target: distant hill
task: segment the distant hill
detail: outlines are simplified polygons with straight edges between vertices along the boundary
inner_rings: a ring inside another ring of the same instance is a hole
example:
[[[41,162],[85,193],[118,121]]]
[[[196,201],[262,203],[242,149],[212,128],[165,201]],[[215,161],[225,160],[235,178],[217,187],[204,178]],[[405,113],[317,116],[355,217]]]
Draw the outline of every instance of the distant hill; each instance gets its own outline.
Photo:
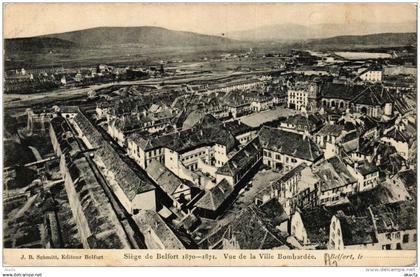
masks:
[[[226,36],[227,37],[239,40],[254,41],[300,41],[310,39],[316,39],[333,37],[337,36],[360,35],[365,35],[383,33],[399,33],[416,32],[416,21],[408,21],[401,23],[393,23],[369,24],[363,23],[333,24],[319,24],[307,26],[296,24],[286,24],[270,25],[264,26],[254,29],[236,32],[227,33]]]
[[[417,33],[380,33],[382,34],[377,34],[357,36],[340,36],[322,39],[318,39],[310,40],[306,43],[306,46],[327,46],[338,47],[361,46],[373,46],[382,47],[401,46],[405,46],[412,45],[417,42]]]
[[[131,45],[135,44],[141,46],[149,47],[182,46],[194,46],[217,45],[232,43],[234,40],[216,36],[205,35],[189,32],[177,31],[169,30],[164,28],[156,27],[143,26],[141,27],[102,27],[49,35],[28,38],[6,39],[6,50],[11,49],[27,50],[32,47],[32,49],[57,48],[67,48],[74,47],[83,48],[115,46],[126,45]]]
[[[64,40],[58,38],[48,37],[31,37],[29,38],[25,38],[5,39],[5,49],[7,54],[10,51],[18,52],[19,51],[25,51],[44,50],[58,48],[64,49],[68,49],[76,46],[76,44],[70,41]]]

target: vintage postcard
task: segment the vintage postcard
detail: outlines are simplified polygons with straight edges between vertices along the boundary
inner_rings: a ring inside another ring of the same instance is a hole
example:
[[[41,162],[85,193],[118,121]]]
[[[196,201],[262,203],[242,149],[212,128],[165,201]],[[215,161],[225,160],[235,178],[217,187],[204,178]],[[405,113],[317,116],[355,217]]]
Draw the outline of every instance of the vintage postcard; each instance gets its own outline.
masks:
[[[3,266],[383,266],[414,267],[417,260],[417,3],[105,3],[8,3],[3,5],[3,123]]]

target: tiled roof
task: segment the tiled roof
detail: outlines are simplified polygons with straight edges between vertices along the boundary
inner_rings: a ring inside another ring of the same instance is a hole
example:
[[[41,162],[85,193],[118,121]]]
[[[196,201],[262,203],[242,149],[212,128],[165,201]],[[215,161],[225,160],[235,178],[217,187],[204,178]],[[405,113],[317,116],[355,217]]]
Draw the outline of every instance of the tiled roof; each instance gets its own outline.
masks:
[[[156,182],[158,186],[162,188],[163,191],[169,195],[172,195],[175,191],[180,185],[184,185],[187,186],[187,184],[185,183],[173,173],[163,165],[159,162],[156,160],[152,160],[152,161],[147,168],[146,171],[151,178]]]
[[[347,196],[351,204],[356,210],[361,210],[365,209],[371,205],[380,205],[389,203],[392,199],[392,193],[384,184],[379,184],[379,185],[370,190],[360,192],[356,194],[351,195]]]
[[[195,205],[197,207],[208,210],[215,211],[224,203],[233,191],[233,189],[231,185],[225,180],[227,179],[224,179],[220,182],[214,187],[208,191],[199,199]]]
[[[217,119],[212,116],[212,115],[208,114],[204,111],[200,110],[196,110],[189,113],[189,114],[184,121],[182,127],[183,130],[189,129],[193,127],[198,124],[203,127],[205,126],[209,127],[212,126],[219,125],[222,123]]]
[[[130,115],[126,115],[113,119],[109,124],[113,125],[119,130],[123,132],[128,132],[134,130],[143,128],[146,123],[151,121],[153,120],[148,117],[144,116]]]
[[[140,136],[136,134],[132,134],[129,138],[133,141],[142,149],[146,151],[159,148],[165,147],[178,152],[179,154],[201,146],[210,146],[215,144],[219,144],[227,146],[229,152],[232,149],[235,143],[235,138],[224,128],[220,126],[213,126],[205,128],[201,128],[200,126],[196,126],[196,127],[182,131],[177,132],[157,137],[151,137],[145,138],[144,136]]]
[[[317,133],[317,135],[324,136],[329,135],[338,137],[344,129],[344,127],[343,125],[333,124],[326,124],[328,125],[324,125]]]
[[[378,171],[378,167],[375,164],[371,163],[365,162],[359,165],[358,164],[357,171],[358,171],[364,176]]]
[[[234,121],[230,121],[223,123],[223,126],[235,136],[237,136],[253,130],[254,129],[250,126],[238,120],[232,120]]]
[[[253,204],[244,209],[229,225],[224,235],[224,239],[233,240],[237,242],[240,249],[272,249],[287,246],[286,240],[281,233],[275,226],[283,221],[281,219],[284,215],[284,211],[282,207],[275,198],[262,206],[257,207]],[[270,206],[265,208],[265,205]]]
[[[354,245],[367,244],[377,243],[377,239],[375,233],[373,222],[371,216],[347,216],[342,213],[338,213],[336,216],[340,221],[341,228],[344,246]]]
[[[351,101],[357,104],[361,104],[375,106],[380,106],[386,103],[390,103],[394,102],[394,98],[389,92],[389,91],[382,86],[378,85],[373,85],[375,86],[370,86],[366,89],[359,93],[359,94]]]
[[[139,228],[142,233],[148,232],[149,229],[153,230],[154,234],[159,238],[160,242],[164,245],[165,249],[185,249],[185,247],[181,241],[168,226],[163,220],[155,211],[147,210],[141,210],[138,214],[133,216],[133,217]]]
[[[321,163],[322,164],[315,174],[322,180],[321,191],[325,191],[355,183],[358,181],[351,175],[343,161],[338,157],[333,157]]]
[[[308,238],[311,244],[319,244],[321,248],[326,248],[329,238],[329,231],[332,215],[331,213],[320,206],[316,207],[302,210],[300,214],[303,224],[307,233]]]
[[[123,230],[114,212],[104,191],[96,178],[85,157],[81,157],[72,161],[68,161],[67,165],[73,182],[75,182],[74,187],[83,212],[83,214],[86,219],[90,232],[95,238],[95,240],[93,248],[106,248],[113,249],[118,248],[130,248]]]
[[[256,137],[241,149],[233,156],[222,166],[218,168],[216,173],[219,174],[231,176],[236,176],[237,173],[245,169],[249,169],[248,167],[255,163],[257,159],[255,159],[257,155],[262,153],[262,149],[258,137]]]
[[[344,84],[328,83],[327,83],[321,87],[321,92],[322,98],[333,99],[340,99],[349,101],[351,100],[358,95],[367,88],[365,87],[367,86],[354,85],[352,86]]]
[[[410,140],[408,135],[406,134],[397,127],[394,127],[386,133],[383,135],[386,137],[392,138],[399,142],[405,142],[409,143]]]
[[[290,116],[284,121],[284,123],[293,125],[297,126],[298,129],[308,130],[310,132],[315,130],[322,126],[323,122],[322,117],[316,114],[303,115],[301,114],[298,114]]]
[[[90,240],[90,247],[95,248],[107,248],[112,249],[129,248],[128,242],[121,225],[102,187],[88,162],[86,157],[81,154],[80,149],[72,134],[68,125],[63,117],[58,116],[51,120],[51,125],[54,130],[61,151],[65,157],[66,165],[75,190],[75,196],[80,204],[81,210],[87,224],[89,234],[86,236],[92,235],[93,240]]]
[[[392,176],[398,173],[403,166],[404,166],[406,162],[404,158],[399,155],[396,149],[392,146],[387,144],[381,143],[380,143],[377,148],[377,153],[374,159],[377,163],[378,168],[380,169],[381,173],[387,172],[391,176]]]
[[[416,229],[417,223],[416,209],[416,205],[414,201],[405,201],[392,204],[373,206],[370,207],[375,221],[378,233],[401,231],[407,230]]]
[[[321,157],[323,154],[320,148],[308,137],[298,134],[265,126],[264,125],[258,133],[260,140],[261,145],[265,149],[267,149],[301,159],[309,161],[314,161]]]
[[[148,178],[145,173],[141,172],[135,173],[121,158],[112,147],[102,136],[99,132],[81,112],[74,119],[94,148],[97,148],[96,152],[99,156],[106,167],[109,170],[114,174],[116,181],[129,199],[132,200],[137,194],[155,189],[154,185],[152,183]]]
[[[404,185],[408,187],[417,186],[417,178],[416,171],[415,173],[412,169],[408,170],[402,171],[397,174],[397,178],[399,178],[404,184]]]

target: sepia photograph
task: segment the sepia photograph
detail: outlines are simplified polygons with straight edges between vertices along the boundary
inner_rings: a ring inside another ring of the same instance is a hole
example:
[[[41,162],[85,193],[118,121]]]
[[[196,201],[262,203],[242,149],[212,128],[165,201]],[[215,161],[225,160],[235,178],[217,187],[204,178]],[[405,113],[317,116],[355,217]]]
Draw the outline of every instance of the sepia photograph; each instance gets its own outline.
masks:
[[[257,265],[293,266],[300,262],[336,266],[348,258],[327,253],[358,253],[343,265],[381,265],[415,266],[417,257],[417,3],[11,3],[3,3],[3,255],[8,264],[49,266],[53,262],[75,265],[96,261],[105,265],[120,265],[167,261],[172,265],[201,260],[199,265]]]

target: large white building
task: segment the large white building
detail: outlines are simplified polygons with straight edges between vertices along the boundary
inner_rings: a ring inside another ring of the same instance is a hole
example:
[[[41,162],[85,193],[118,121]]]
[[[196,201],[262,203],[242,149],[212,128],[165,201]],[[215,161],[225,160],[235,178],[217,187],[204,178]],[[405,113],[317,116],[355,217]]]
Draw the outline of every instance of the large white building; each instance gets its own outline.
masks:
[[[297,83],[288,89],[287,96],[287,107],[291,109],[300,110],[309,110],[313,108],[316,103],[317,94],[318,86],[312,83],[300,82],[302,83]]]
[[[382,69],[379,69],[375,70],[368,70],[364,72],[359,76],[361,80],[368,82],[374,83],[383,81],[382,80],[383,73]]]

